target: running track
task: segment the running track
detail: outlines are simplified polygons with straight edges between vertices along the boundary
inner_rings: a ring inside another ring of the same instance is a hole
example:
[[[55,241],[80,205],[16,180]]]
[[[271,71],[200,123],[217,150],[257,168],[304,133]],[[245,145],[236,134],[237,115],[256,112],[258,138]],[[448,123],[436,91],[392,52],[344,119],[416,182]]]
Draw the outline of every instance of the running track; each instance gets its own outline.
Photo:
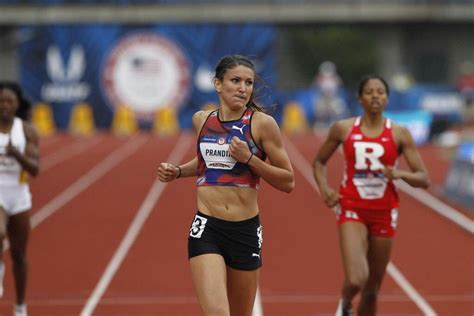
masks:
[[[30,273],[28,300],[30,315],[48,316],[87,315],[200,315],[194,296],[186,255],[187,230],[195,211],[195,187],[192,178],[166,184],[155,181],[158,162],[166,161],[177,163],[191,158],[194,153],[194,137],[190,133],[164,139],[144,133],[129,137],[117,137],[107,134],[99,134],[92,138],[79,138],[61,134],[41,140],[41,175],[31,181],[34,203],[32,218],[33,229],[29,251]],[[256,308],[255,315],[334,315],[342,277],[334,215],[321,201],[312,180],[310,163],[322,139],[314,135],[283,137],[295,170],[296,188],[290,195],[277,191],[263,183],[259,200],[264,228],[264,265],[260,286],[260,308]],[[414,196],[401,192],[400,224],[391,263],[381,291],[379,315],[474,315],[473,213],[452,204],[465,227],[440,214],[416,198],[416,191],[410,190]],[[439,157],[439,149],[428,146],[420,148],[434,183],[428,195],[437,197],[449,167],[448,161]],[[9,316],[13,303],[13,288],[10,259],[6,256],[5,296],[0,302],[0,314]],[[330,162],[329,176],[335,186],[341,179],[341,156],[337,153]],[[436,207],[445,210],[449,208],[442,197]]]

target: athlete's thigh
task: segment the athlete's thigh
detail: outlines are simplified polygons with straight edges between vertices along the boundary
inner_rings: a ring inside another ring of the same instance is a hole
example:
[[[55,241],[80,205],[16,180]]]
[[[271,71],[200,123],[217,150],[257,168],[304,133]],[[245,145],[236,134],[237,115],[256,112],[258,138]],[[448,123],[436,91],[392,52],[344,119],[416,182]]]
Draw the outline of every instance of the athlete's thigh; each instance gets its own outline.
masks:
[[[8,216],[6,211],[1,205],[0,208],[0,239],[6,238],[5,237],[7,232],[6,229],[7,224],[8,220]],[[2,242],[1,239],[0,242]]]
[[[227,283],[228,293],[231,315],[247,315],[251,316],[257,289],[260,269],[250,271],[238,270],[228,267],[227,268]]]
[[[393,238],[387,237],[381,237],[371,236],[369,240],[368,260],[370,273],[369,280],[367,286],[374,286],[378,287],[380,285],[386,270],[386,267],[390,259],[391,251],[392,250]]]
[[[216,313],[217,312],[227,315],[229,314],[229,305],[227,297],[226,280],[226,266],[223,257],[218,254],[205,254],[193,257],[189,260],[193,282],[199,302],[204,314]]]
[[[26,211],[23,211],[14,215],[10,216],[7,227],[8,231],[8,237],[12,251],[18,251],[22,253],[26,252],[26,249],[31,229],[30,224],[30,210]]]
[[[354,276],[364,278],[368,276],[368,265],[366,256],[368,248],[368,232],[366,227],[363,223],[355,221],[348,221],[339,225],[339,238],[341,254],[343,262],[344,270],[347,276]]]

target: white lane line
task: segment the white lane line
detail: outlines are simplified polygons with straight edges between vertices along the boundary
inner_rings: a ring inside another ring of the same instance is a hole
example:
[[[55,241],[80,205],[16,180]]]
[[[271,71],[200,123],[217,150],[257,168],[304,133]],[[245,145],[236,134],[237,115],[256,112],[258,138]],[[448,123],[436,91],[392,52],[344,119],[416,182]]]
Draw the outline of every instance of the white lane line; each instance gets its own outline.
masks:
[[[62,162],[72,157],[81,153],[94,146],[102,140],[104,136],[98,136],[91,139],[86,142],[79,143],[74,143],[62,148],[59,150],[53,153],[41,158],[40,167],[40,172],[44,172],[49,169]]]
[[[80,315],[83,316],[90,316],[94,311],[98,303],[109,285],[132,245],[136,239],[144,224],[149,216],[167,184],[156,179],[128,229],[125,235],[111,260],[110,261],[91,295],[87,301]],[[188,149],[192,138],[181,135],[177,142],[177,146],[173,150],[166,161],[181,161]]]
[[[120,147],[113,152],[87,173],[77,180],[71,185],[33,214],[30,221],[32,229],[39,225],[39,224],[53,214],[58,210],[100,178],[126,158],[136,151],[146,140],[144,136],[136,136]],[[4,241],[4,252],[9,249],[9,243],[6,238]]]
[[[387,269],[387,272],[407,295],[418,307],[422,311],[424,315],[431,316],[437,315],[433,309],[421,295],[416,290],[393,263],[389,262]],[[319,190],[313,177],[313,169],[306,159],[292,143],[288,137],[284,136],[285,141],[285,145],[292,159],[293,164],[305,178],[319,194]]]
[[[391,262],[389,262],[387,268],[388,273],[402,289],[411,299],[419,308],[423,313],[423,315],[428,316],[435,316],[438,314],[434,310],[420,294],[416,290],[395,265]]]
[[[417,200],[426,205],[439,214],[445,217],[469,232],[474,235],[474,221],[469,218],[457,210],[438,199],[427,192],[421,189],[412,187],[403,180],[397,180],[396,183],[397,187],[402,191]]]
[[[122,161],[136,151],[147,139],[146,137],[141,135],[132,138],[124,145],[114,151],[97,165],[62,192],[36,212],[35,212],[31,218],[31,222],[32,228],[36,227],[43,221],[54,213],[90,186],[90,185],[98,180]]]
[[[263,316],[263,309],[260,292],[259,288],[257,286],[257,291],[254,305],[252,313],[252,316]]]

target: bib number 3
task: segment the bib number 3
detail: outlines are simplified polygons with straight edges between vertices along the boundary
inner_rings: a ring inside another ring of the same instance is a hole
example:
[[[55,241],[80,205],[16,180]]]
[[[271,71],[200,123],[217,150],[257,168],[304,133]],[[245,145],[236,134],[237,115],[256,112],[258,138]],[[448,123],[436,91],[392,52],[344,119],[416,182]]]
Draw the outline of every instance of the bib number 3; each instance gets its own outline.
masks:
[[[207,220],[207,218],[197,215],[195,215],[195,217],[192,223],[190,230],[190,237],[197,238],[201,238],[202,234],[204,231]]]

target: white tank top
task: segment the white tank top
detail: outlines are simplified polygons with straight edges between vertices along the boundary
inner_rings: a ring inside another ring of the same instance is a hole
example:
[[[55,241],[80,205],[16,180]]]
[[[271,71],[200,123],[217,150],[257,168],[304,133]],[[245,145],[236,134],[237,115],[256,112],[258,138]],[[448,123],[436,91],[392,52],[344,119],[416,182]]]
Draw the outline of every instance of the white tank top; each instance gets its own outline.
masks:
[[[26,138],[23,127],[23,121],[19,118],[15,117],[9,134],[0,132],[0,185],[16,185],[26,183],[27,178],[20,164],[14,157],[6,155],[6,147],[11,137],[12,145],[16,147],[24,155],[26,144]]]

